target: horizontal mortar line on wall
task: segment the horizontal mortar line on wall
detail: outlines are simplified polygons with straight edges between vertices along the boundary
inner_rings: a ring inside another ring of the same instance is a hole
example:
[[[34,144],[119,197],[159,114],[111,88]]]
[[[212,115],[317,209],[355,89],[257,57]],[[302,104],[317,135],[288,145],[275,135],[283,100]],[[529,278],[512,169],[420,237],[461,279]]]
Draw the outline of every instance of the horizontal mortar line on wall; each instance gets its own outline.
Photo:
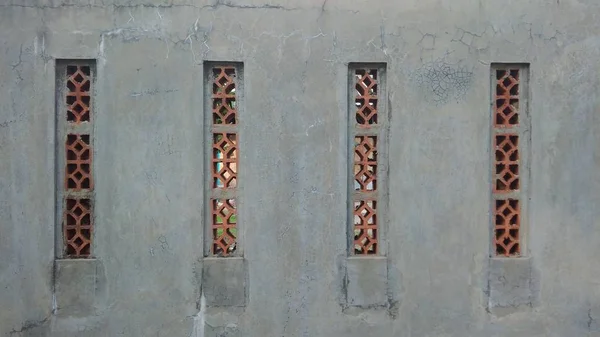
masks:
[[[211,199],[235,199],[237,195],[237,189],[235,188],[228,188],[230,189],[222,188],[215,188],[217,189],[212,189],[211,194]]]
[[[93,197],[93,189],[88,189],[84,190],[78,191],[69,190],[65,190],[62,195],[66,198],[75,198],[79,199],[83,198],[88,199],[92,199]]]
[[[237,125],[213,125],[212,128],[212,132],[215,133],[237,133]]]
[[[83,122],[79,124],[71,123],[67,122],[65,126],[65,129],[67,133],[87,134],[91,134],[93,127],[90,122]]]
[[[503,127],[494,126],[493,130],[494,134],[500,134],[498,135],[509,134],[518,134],[522,132],[524,132],[525,128],[523,126]]]
[[[504,192],[500,191],[493,191],[493,199],[496,200],[516,199],[519,199],[521,194],[520,190],[515,190],[517,191],[508,191]]]
[[[378,196],[378,192],[379,191],[376,190],[372,191],[353,191],[353,197],[352,195],[353,201],[370,200],[377,200]]]
[[[373,126],[365,127],[355,127],[354,131],[356,136],[378,136],[381,126],[379,125],[375,126],[371,125]]]

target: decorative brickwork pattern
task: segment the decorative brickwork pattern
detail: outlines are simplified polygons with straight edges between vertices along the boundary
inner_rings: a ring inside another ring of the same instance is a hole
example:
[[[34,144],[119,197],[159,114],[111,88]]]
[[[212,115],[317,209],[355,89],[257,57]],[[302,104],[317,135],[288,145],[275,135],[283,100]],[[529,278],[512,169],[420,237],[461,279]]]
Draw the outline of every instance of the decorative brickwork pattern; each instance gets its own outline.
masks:
[[[236,188],[237,173],[236,175],[237,167],[236,133],[213,133],[213,162],[212,166],[213,184],[213,188]]]
[[[67,86],[68,90],[66,95],[67,115],[67,121],[78,124],[85,121],[90,121],[90,90],[91,86],[90,77],[90,66],[80,65],[71,65],[67,67]]]
[[[494,90],[492,119],[493,117],[492,130],[493,145],[492,156],[493,162],[492,189],[493,203],[492,207],[494,236],[493,243],[496,256],[514,257],[521,255],[520,233],[522,204],[520,200],[522,180],[520,172],[521,168],[520,136],[523,126],[520,120],[521,111],[519,111],[521,99],[520,92],[521,69],[517,67],[503,67],[493,70]]]
[[[215,254],[224,256],[233,253],[235,250],[237,229],[236,226],[236,216],[235,199],[214,199],[212,202],[212,230],[214,239],[213,242],[213,251]]]
[[[355,85],[356,93],[355,104],[357,109],[356,112],[356,121],[359,126],[367,127],[377,123],[378,84],[378,69],[358,69],[355,71],[356,81]]]
[[[351,253],[357,255],[372,255],[379,254],[378,247],[379,231],[377,219],[378,185],[378,142],[381,132],[380,113],[378,107],[378,98],[380,87],[380,69],[375,67],[351,68],[350,76],[353,80],[350,88],[353,94],[352,99],[353,104],[350,113],[351,133],[353,148],[351,160],[353,179],[351,190],[353,194],[351,205],[352,209],[352,246]]]
[[[62,206],[63,256],[70,258],[88,258],[92,256],[93,226],[93,198],[94,188],[93,171],[92,116],[92,90],[94,66],[93,61],[76,61],[57,67],[57,73],[64,85],[61,89],[62,99],[59,125],[63,128],[58,132],[64,140],[64,179],[62,195]]]
[[[212,145],[210,164],[211,195],[210,200],[211,227],[212,242],[210,250],[210,255],[225,257],[237,254],[237,216],[236,199],[238,179],[238,159],[239,153],[237,124],[238,126],[238,99],[237,95],[238,81],[238,70],[236,66],[224,65],[226,66],[215,66],[209,69],[211,88],[211,106],[210,113]]]
[[[79,199],[67,198],[64,216],[64,234],[66,245],[66,255],[73,257],[81,257],[90,255],[91,244],[93,227],[91,214],[92,212],[90,199]]]
[[[520,227],[519,210],[519,200],[508,199],[504,200],[495,200],[495,224],[494,228],[495,232],[495,242],[497,254],[500,255],[511,256],[519,254],[520,250],[519,243],[519,231]]]
[[[213,102],[213,124],[236,124],[236,114],[237,116],[236,103],[235,82],[234,80],[236,75],[234,67],[222,67],[218,68],[214,68],[213,71],[214,78],[212,98]]]
[[[519,136],[516,134],[503,134],[501,135],[496,135],[494,144],[495,152],[495,176],[494,191],[497,193],[515,191],[519,189],[519,156],[518,145]]]
[[[356,190],[363,191],[371,191],[376,190],[377,160],[377,136],[357,136],[355,139],[355,154],[354,163],[355,179],[357,183]]]
[[[90,144],[90,135],[68,134],[66,142],[66,170],[65,185],[66,189],[74,191],[79,191],[92,188],[92,171],[91,173],[92,156]]]
[[[354,244],[355,254],[377,254],[377,233],[376,206],[377,202],[374,200],[361,200],[354,202]]]
[[[494,101],[495,119],[495,127],[511,127],[519,124],[519,69],[511,69],[505,70],[496,70],[496,77],[497,81],[496,88],[496,92]]]

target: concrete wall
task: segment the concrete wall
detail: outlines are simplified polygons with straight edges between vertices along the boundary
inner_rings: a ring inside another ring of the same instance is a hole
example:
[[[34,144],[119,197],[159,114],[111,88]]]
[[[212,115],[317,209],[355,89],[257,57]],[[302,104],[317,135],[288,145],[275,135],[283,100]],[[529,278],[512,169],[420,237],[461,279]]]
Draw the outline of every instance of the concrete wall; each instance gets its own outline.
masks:
[[[171,336],[498,336],[600,336],[600,229],[595,221],[600,214],[599,126],[600,54],[600,3],[595,0],[538,0],[516,1],[436,0],[377,1],[243,0],[201,1],[185,0],[1,0],[0,7],[0,336]],[[346,258],[347,179],[347,66],[349,62],[386,62],[389,123],[389,208],[384,261],[365,265]],[[55,59],[97,58],[95,121],[95,261],[55,261],[55,170]],[[203,68],[204,60],[244,62],[244,117],[239,131],[243,141],[240,161],[239,222],[243,237],[244,259],[224,268],[207,269],[203,256],[204,125]],[[492,62],[530,63],[530,175],[526,258],[508,262],[490,258],[490,67]],[[219,275],[234,275],[243,287],[241,305],[211,306],[208,285]],[[365,291],[371,283],[377,288],[373,295]],[[348,277],[357,277],[359,284],[348,284]],[[366,305],[352,306],[348,298]]]

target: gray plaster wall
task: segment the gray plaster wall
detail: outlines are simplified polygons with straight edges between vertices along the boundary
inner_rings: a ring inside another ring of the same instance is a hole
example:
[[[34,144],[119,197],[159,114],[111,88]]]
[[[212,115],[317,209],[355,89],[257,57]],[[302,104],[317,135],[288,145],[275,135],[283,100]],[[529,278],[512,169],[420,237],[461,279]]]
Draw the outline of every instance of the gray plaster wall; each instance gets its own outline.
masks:
[[[600,213],[599,127],[600,53],[599,1],[593,0],[538,0],[516,1],[448,0],[367,1],[350,0],[222,0],[218,1],[166,0],[0,0],[0,336],[113,336],[366,336],[588,337],[600,335],[600,229],[596,221]],[[346,220],[347,208],[347,67],[349,62],[386,62],[389,121],[389,221],[385,225],[386,269],[353,267],[352,271],[375,270],[385,277],[383,304],[376,306],[349,307],[347,276]],[[244,250],[245,306],[215,307],[207,305],[203,285],[204,124],[203,69],[204,60],[244,62],[244,115],[240,117],[241,156],[240,160],[239,221]],[[55,59],[97,59],[94,137],[95,213],[94,261],[55,261],[56,154],[55,123]],[[525,259],[513,265],[490,259],[490,67],[493,62],[530,63],[529,108],[531,124],[529,199]]]

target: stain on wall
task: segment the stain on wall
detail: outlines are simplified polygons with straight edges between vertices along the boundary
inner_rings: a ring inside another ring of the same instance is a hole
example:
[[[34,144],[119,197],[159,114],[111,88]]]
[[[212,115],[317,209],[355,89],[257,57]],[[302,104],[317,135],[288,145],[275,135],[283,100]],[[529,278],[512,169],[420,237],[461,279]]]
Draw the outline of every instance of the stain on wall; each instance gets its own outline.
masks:
[[[447,61],[445,56],[432,61],[423,63],[421,67],[412,72],[410,75],[411,80],[421,93],[426,101],[438,106],[446,104],[452,101],[463,101],[472,84],[473,71],[469,67],[458,64],[452,64]]]

